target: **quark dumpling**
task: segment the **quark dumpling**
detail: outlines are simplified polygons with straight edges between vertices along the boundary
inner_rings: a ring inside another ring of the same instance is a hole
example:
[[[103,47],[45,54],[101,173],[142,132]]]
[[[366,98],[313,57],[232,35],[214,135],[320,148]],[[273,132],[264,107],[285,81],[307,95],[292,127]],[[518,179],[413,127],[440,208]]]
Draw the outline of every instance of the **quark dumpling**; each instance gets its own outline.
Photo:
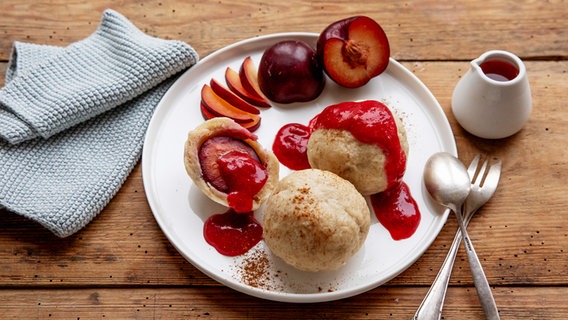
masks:
[[[313,271],[334,270],[345,264],[360,248],[366,239],[370,225],[370,211],[365,199],[355,188],[351,183],[330,172],[314,169],[307,169],[294,172],[284,178],[279,182],[271,196],[267,199],[264,213],[263,234],[266,244],[274,254],[298,269],[306,271]]]
[[[404,174],[406,167],[406,157],[408,153],[408,144],[405,129],[398,117],[394,116],[387,106],[377,101],[369,100],[360,102],[347,102],[327,107],[313,121],[313,130],[309,139],[307,147],[308,160],[312,168],[330,171],[351,182],[362,195],[369,195],[382,192],[399,182]]]
[[[238,212],[247,212],[257,209],[272,191],[279,179],[279,163],[273,153],[263,148],[257,140],[256,136],[229,118],[217,117],[206,121],[188,133],[187,139],[184,146],[184,163],[187,173],[203,193],[216,202],[231,208]]]

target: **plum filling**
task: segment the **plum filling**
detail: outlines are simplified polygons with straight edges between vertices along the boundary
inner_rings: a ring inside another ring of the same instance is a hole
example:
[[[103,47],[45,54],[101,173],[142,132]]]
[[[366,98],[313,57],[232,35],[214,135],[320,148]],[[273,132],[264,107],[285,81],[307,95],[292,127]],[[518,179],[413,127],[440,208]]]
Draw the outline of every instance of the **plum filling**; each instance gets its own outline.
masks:
[[[226,136],[216,136],[205,141],[201,146],[198,153],[203,178],[206,182],[219,191],[227,194],[229,207],[240,213],[248,212],[252,209],[254,197],[263,187],[268,177],[266,168],[261,162],[253,148],[241,140]]]

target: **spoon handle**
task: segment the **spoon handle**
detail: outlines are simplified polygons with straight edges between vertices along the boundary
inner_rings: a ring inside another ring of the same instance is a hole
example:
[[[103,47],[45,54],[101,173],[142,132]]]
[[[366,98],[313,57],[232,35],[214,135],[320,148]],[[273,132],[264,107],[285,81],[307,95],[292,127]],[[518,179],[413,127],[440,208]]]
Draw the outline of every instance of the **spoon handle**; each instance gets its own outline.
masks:
[[[461,209],[455,212],[461,232],[463,237],[463,241],[466,251],[475,286],[483,309],[487,319],[490,320],[496,320],[500,319],[499,313],[488,282],[479,259],[476,253],[465,226]]]
[[[428,292],[415,314],[412,320],[437,320],[441,319],[443,306],[450,278],[454,263],[462,238],[459,230],[454,239],[454,242],[450,248],[440,270]]]
[[[441,319],[443,306],[449,282],[454,264],[462,239],[462,235],[460,229],[458,229],[445,259],[433,283],[416,312],[412,320],[437,320]],[[464,217],[464,222],[466,226],[470,223],[469,222],[477,210],[469,210]]]

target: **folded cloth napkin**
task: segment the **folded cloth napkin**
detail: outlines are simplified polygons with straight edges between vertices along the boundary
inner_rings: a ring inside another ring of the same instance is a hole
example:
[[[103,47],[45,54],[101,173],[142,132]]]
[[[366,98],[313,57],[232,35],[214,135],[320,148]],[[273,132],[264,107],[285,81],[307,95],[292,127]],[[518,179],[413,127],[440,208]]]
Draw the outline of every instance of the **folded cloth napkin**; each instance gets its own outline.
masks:
[[[118,12],[108,9],[104,13],[98,30],[85,39],[63,48],[41,45],[15,43],[6,74],[5,86],[0,91],[0,206],[38,222],[60,237],[69,236],[88,224],[106,205],[117,192],[139,159],[147,126],[155,108],[164,94],[182,71],[198,62],[198,55],[189,45],[180,41],[158,39],[144,34]]]

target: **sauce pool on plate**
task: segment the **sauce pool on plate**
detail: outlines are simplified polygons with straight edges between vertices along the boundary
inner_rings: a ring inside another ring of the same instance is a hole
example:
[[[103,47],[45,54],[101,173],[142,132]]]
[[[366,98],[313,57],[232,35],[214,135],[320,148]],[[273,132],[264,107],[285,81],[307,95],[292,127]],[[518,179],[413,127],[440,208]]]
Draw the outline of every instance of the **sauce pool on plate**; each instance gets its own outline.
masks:
[[[262,240],[262,227],[258,221],[254,218],[253,212],[245,213],[236,213],[233,209],[229,209],[227,212],[213,215],[208,218],[204,224],[203,232],[205,240],[221,254],[228,256],[237,256],[245,253]]]

